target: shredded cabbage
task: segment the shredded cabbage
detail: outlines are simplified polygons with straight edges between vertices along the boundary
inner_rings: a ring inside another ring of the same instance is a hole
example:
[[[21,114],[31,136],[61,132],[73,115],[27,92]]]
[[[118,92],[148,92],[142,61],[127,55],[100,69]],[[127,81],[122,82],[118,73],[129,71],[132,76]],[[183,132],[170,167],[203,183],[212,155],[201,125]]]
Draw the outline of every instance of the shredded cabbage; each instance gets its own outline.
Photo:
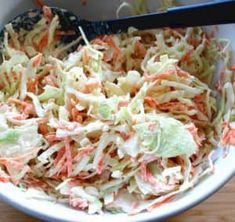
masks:
[[[196,153],[197,149],[197,145],[193,138],[192,134],[187,130],[181,122],[175,119],[168,117],[158,116],[156,113],[156,121],[140,123],[134,126],[134,130],[135,129],[138,136],[142,141],[141,145],[144,149],[143,152],[153,154],[159,157],[169,158],[172,157],[183,155],[191,156],[192,154]]]
[[[86,211],[91,214],[107,211],[114,213],[125,212],[132,214],[153,209],[161,203],[169,201],[172,197],[193,187],[201,177],[213,171],[211,156],[214,147],[220,145],[227,148],[229,144],[235,145],[235,125],[231,122],[235,120],[234,93],[234,76],[235,67],[229,64],[228,41],[217,39],[211,34],[198,27],[183,29],[168,29],[139,31],[133,28],[126,33],[109,36],[100,36],[89,42],[81,29],[81,33],[86,45],[79,45],[79,49],[69,54],[68,49],[80,40],[64,46],[59,40],[58,34],[67,34],[60,31],[60,24],[57,16],[49,18],[46,13],[31,31],[21,30],[17,33],[11,24],[7,25],[3,45],[3,62],[0,66],[0,181],[10,181],[27,190],[35,197],[49,195],[52,200],[57,199],[65,202],[74,208]],[[219,61],[223,64],[223,72],[216,87],[213,87],[212,77],[215,73],[215,64]],[[134,5],[136,13],[143,13],[146,9],[143,1],[136,1]],[[173,2],[168,0],[162,9]],[[36,194],[30,189],[37,189]]]

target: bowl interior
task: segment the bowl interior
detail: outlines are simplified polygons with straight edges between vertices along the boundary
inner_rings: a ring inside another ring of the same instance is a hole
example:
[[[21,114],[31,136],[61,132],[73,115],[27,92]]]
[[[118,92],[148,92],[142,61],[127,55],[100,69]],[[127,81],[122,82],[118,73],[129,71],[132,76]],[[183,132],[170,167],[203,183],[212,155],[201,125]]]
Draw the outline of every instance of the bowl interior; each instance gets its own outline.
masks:
[[[165,218],[171,215],[189,208],[206,198],[218,189],[234,175],[235,171],[235,149],[231,148],[227,157],[223,159],[223,155],[220,149],[217,150],[215,158],[218,159],[215,164],[215,173],[205,178],[193,189],[185,193],[175,200],[174,201],[160,207],[150,213],[146,212],[135,216],[128,216],[124,214],[113,215],[109,214],[101,215],[88,215],[85,213],[72,209],[67,206],[44,200],[36,199],[30,199],[18,189],[11,184],[6,184],[0,183],[0,197],[7,202],[17,208],[30,214],[41,218],[45,220],[54,221],[85,221],[89,222],[93,220],[97,222],[113,221],[143,221],[161,219]],[[96,0],[88,0],[87,5],[82,7],[82,3],[72,0],[60,1],[48,0],[44,1],[50,5],[66,8],[80,15],[84,18],[91,19],[101,19],[115,16],[116,10],[121,1],[117,0],[102,0],[102,4]],[[1,5],[5,6],[0,8],[0,27],[16,15],[28,9],[33,7],[32,0],[8,0],[10,1],[0,0]],[[226,38],[231,40],[231,49],[235,54],[235,43],[233,39],[235,35],[235,24],[219,26],[219,30],[217,34],[219,37]],[[148,8],[157,8],[156,1],[148,0]],[[180,1],[181,3],[190,1]],[[234,56],[232,61],[235,61]]]

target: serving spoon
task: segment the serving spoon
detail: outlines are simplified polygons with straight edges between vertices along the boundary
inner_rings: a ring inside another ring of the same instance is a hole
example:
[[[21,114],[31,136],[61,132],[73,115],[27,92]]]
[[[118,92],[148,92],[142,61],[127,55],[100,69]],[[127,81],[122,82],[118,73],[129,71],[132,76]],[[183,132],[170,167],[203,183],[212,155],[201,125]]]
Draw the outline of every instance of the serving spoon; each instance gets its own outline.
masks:
[[[134,16],[110,20],[98,21],[90,21],[82,19],[70,11],[56,7],[51,8],[53,13],[58,15],[62,31],[74,30],[74,34],[62,37],[61,41],[67,43],[77,39],[81,34],[79,28],[80,25],[89,40],[100,35],[121,33],[122,32],[126,32],[131,26],[141,30],[146,29],[168,27],[174,28],[200,26],[222,24],[235,23],[235,0],[227,0],[223,1],[215,1],[193,5],[183,6],[171,8],[163,12],[147,14],[138,16]],[[31,9],[19,15],[10,21],[16,31],[22,28],[30,31],[36,23],[40,20],[43,14],[42,9]],[[4,29],[0,32],[0,38],[3,37]]]

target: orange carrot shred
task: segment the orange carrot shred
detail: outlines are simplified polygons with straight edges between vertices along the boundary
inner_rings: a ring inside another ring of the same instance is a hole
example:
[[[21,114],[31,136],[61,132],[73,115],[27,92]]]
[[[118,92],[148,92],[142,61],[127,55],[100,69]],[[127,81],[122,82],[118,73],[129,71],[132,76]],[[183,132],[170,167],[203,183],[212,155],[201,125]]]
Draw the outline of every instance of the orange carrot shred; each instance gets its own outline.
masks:
[[[67,138],[65,141],[65,149],[66,161],[66,165],[67,169],[68,177],[70,177],[72,173],[72,156],[71,151],[70,142]]]
[[[39,43],[37,47],[39,52],[42,52],[45,47],[47,46],[48,42],[48,33],[46,33],[42,38]]]
[[[51,8],[45,5],[43,5],[42,10],[43,8],[43,13],[48,22],[51,22],[53,18],[53,14]]]
[[[138,58],[144,58],[144,57],[146,54],[146,50],[144,46],[140,41],[136,41],[134,47],[134,51],[135,49],[134,55]]]
[[[192,49],[188,51],[182,56],[182,57],[180,61],[182,62],[186,62],[189,61],[191,55],[193,51],[193,49]]]
[[[164,204],[168,203],[172,201],[174,199],[175,195],[171,196],[160,202],[156,203],[146,209],[149,211],[153,211],[152,210],[161,206]]]
[[[230,68],[231,71],[235,71],[235,64],[233,65],[231,65]]]
[[[56,36],[65,36],[74,35],[75,33],[76,32],[72,30],[66,31],[56,30],[55,33]]]
[[[229,125],[227,130],[224,134],[222,138],[222,143],[223,145],[228,144],[235,145],[235,129],[233,128]]]
[[[100,160],[98,164],[96,172],[98,172],[96,173],[100,175],[102,173],[103,169],[103,160]]]
[[[155,100],[157,99],[152,98],[154,97],[146,96],[144,99],[144,100],[150,107],[155,108],[160,104]]]
[[[37,67],[41,64],[42,58],[42,54],[39,54],[33,58],[32,60],[33,64],[32,62],[33,67]]]

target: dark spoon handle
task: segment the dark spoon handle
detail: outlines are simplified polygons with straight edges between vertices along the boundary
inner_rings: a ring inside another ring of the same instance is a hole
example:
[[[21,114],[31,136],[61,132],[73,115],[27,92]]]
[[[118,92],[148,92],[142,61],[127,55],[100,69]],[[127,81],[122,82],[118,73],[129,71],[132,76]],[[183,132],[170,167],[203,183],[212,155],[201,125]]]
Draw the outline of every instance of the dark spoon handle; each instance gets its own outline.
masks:
[[[222,24],[235,23],[235,1],[233,0],[228,1],[217,1],[201,4],[192,5],[188,6],[184,6],[172,8],[165,12],[159,13],[155,13],[139,16],[129,17],[112,20],[96,22],[91,22],[90,24],[92,28],[95,35],[104,34],[113,34],[121,32],[125,32],[131,26],[141,30],[146,29],[168,27],[176,28],[181,27],[188,27],[209,25]]]

